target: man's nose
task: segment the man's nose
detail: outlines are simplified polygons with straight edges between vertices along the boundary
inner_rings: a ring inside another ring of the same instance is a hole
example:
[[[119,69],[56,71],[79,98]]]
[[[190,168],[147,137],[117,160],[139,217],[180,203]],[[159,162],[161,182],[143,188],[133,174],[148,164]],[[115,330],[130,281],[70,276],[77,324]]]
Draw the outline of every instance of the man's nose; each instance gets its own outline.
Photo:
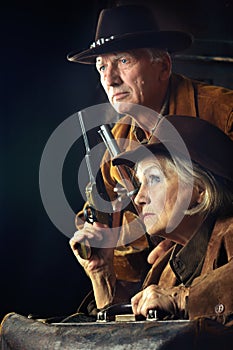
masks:
[[[105,83],[109,86],[118,86],[122,83],[122,79],[121,78],[120,73],[117,67],[111,66],[109,66],[106,70],[106,71],[104,75],[104,79]]]

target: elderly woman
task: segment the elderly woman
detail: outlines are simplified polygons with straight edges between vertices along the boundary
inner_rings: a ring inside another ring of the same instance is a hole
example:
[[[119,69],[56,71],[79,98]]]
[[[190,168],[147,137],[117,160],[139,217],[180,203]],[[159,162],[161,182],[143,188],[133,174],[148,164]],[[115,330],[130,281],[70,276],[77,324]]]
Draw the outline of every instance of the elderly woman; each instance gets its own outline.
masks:
[[[90,278],[92,282],[96,305],[100,309],[110,304],[131,301],[133,312],[137,315],[147,315],[149,309],[156,309],[162,318],[185,318],[208,317],[225,324],[233,319],[233,299],[232,295],[233,277],[233,169],[232,161],[233,143],[222,131],[205,121],[197,118],[182,116],[169,116],[163,118],[156,129],[154,142],[146,146],[142,145],[132,151],[124,153],[113,160],[113,164],[118,167],[125,166],[134,167],[140,183],[140,187],[134,201],[140,213],[140,217],[153,243],[153,237],[160,236],[176,242],[165,255],[155,261],[152,250],[147,260],[152,266],[140,291],[131,290],[118,281],[114,272],[113,257],[114,246],[117,240],[117,233],[99,223],[86,224],[82,230],[76,232],[70,243],[72,250]],[[79,257],[76,245],[85,238],[104,243],[99,245],[89,260],[84,260]]]

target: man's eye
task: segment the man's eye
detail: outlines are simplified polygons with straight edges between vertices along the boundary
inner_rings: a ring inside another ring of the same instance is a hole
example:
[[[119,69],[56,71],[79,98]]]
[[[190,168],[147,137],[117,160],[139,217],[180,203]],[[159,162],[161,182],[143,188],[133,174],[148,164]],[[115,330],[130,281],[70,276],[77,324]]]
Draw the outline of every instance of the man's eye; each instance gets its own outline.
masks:
[[[100,66],[97,65],[96,67],[98,72],[100,72],[98,73],[102,72],[106,70],[106,65],[98,65]]]
[[[125,58],[122,58],[121,61],[121,63],[125,64],[126,63],[129,61]]]

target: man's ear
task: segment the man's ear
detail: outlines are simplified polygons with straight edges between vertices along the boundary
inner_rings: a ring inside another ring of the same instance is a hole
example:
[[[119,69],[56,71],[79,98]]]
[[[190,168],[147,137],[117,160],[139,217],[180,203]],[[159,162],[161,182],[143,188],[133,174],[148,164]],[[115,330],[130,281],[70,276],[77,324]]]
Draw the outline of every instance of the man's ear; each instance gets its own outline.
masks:
[[[163,57],[162,62],[160,63],[162,66],[162,68],[160,72],[160,77],[161,81],[166,80],[168,80],[171,74],[172,63],[171,60],[170,56],[167,54],[166,53]]]

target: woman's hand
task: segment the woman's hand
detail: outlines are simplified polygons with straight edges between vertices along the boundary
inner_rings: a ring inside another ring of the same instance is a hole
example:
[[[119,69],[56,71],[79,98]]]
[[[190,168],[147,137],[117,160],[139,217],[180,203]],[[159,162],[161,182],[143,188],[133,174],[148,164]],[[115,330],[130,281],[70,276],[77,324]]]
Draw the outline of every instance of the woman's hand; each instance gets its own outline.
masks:
[[[84,225],[83,229],[76,231],[72,237],[69,242],[72,250],[77,259],[88,275],[93,271],[105,266],[113,263],[113,254],[114,250],[117,240],[116,233],[106,225],[96,222],[90,224],[86,222]],[[92,254],[90,259],[82,259],[79,255],[77,247],[77,244],[82,242],[87,239],[89,241],[92,247]]]
[[[186,306],[187,298],[189,294],[189,288],[183,287],[185,286],[172,287],[164,289],[156,285],[150,285],[142,291],[136,294],[131,300],[132,307],[134,314],[138,315],[140,314],[146,317],[150,309],[159,310],[162,314],[171,318],[184,318],[186,311]]]
[[[97,306],[99,309],[113,302],[115,291],[116,279],[113,262],[114,250],[118,237],[118,231],[109,228],[109,227],[98,222],[94,222],[93,225],[85,222],[83,229],[76,232],[70,240],[70,246],[77,259],[91,280]],[[92,244],[92,253],[90,259],[83,259],[78,255],[77,244],[85,240],[86,239]]]
[[[162,256],[174,245],[174,242],[173,242],[168,239],[164,239],[159,243],[158,244],[150,253],[147,258],[147,260],[149,264],[153,264]]]

